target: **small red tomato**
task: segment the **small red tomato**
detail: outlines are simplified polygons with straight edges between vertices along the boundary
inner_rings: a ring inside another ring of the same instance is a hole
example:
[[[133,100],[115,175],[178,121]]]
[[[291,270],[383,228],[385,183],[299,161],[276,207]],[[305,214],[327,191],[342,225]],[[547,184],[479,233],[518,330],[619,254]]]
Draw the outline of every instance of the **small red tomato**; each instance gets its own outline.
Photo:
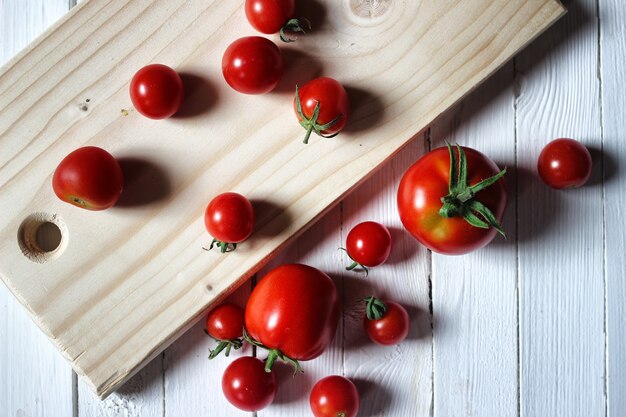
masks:
[[[384,225],[371,221],[357,224],[348,234],[346,241],[346,250],[353,263],[345,269],[352,270],[358,266],[362,267],[367,273],[367,267],[373,267],[384,263],[390,255],[391,247],[391,235],[388,229]]]
[[[290,42],[294,40],[287,37],[285,32],[305,32],[304,27],[310,30],[310,26],[306,20],[293,18],[295,11],[295,0],[246,0],[245,5],[245,14],[250,24],[257,30],[262,33],[271,34],[279,32],[281,40],[285,42]]]
[[[307,131],[303,142],[307,144],[312,131],[323,137],[332,137],[338,134],[345,126],[348,120],[349,106],[349,102],[347,93],[343,86],[337,81],[331,78],[323,77],[309,81],[301,87],[296,86],[296,94],[294,100],[294,110],[300,123]]]
[[[216,348],[210,354],[209,359],[215,358],[221,351],[225,349],[225,356],[229,356],[230,348],[239,349],[242,345],[242,341],[244,322],[244,312],[242,308],[236,305],[229,303],[225,303],[218,306],[209,312],[206,322],[206,328],[207,334],[219,342]]]
[[[241,357],[231,363],[224,372],[222,380],[222,390],[227,400],[234,406],[243,411],[257,411],[262,409],[269,405],[274,399],[276,391],[276,385],[273,373],[267,373],[264,368],[265,366],[264,362],[254,357]]]
[[[131,100],[136,109],[143,115],[152,119],[164,119],[173,115],[179,110],[184,98],[184,86],[181,78],[177,72],[168,66],[160,64],[151,64],[140,69],[133,77],[130,84],[130,94]]]
[[[352,381],[342,376],[334,375],[323,378],[316,383],[311,391],[309,400],[311,409],[315,417],[355,417],[358,413],[360,401],[358,390]]]
[[[562,138],[554,140],[546,145],[543,149],[539,157],[537,165],[539,174],[542,179],[546,184],[555,189],[574,188],[583,186],[588,180],[591,174],[592,168],[592,158],[590,153],[586,147],[577,141],[566,138]]]
[[[213,238],[210,249],[215,245],[220,248],[223,253],[231,251],[236,248],[236,244],[245,241],[252,233],[255,219],[253,206],[247,198],[239,194],[231,192],[227,192],[219,195],[210,201],[206,209],[204,219],[206,228],[208,232]]]
[[[236,91],[247,94],[261,94],[269,92],[275,88],[282,74],[283,64],[281,52],[273,42],[263,37],[254,36],[240,38],[229,45],[223,56],[222,63],[222,72],[227,83]]]
[[[366,314],[364,318],[364,327],[370,339],[375,342],[382,345],[394,345],[400,343],[407,337],[409,330],[409,316],[406,310],[399,304],[390,301],[384,302],[374,297],[368,297],[366,300]]]
[[[52,183],[55,194],[62,200],[78,207],[90,210],[102,210],[113,206],[121,195],[123,187],[123,174],[119,163],[111,154],[100,148],[92,146],[87,146],[73,151],[63,159],[54,172]]]

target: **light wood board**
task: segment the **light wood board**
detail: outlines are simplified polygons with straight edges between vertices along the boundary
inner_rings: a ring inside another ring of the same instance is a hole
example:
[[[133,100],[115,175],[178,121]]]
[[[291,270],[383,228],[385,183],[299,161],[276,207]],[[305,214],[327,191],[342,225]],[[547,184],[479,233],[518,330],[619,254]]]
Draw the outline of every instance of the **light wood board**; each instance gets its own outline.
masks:
[[[382,1],[373,9],[368,1],[310,2],[300,11],[313,22],[315,30],[294,44],[282,46],[287,70],[276,92],[255,97],[236,94],[225,85],[219,71],[222,51],[237,37],[254,34],[244,18],[241,6],[231,2],[181,1],[115,1],[93,0],[83,3],[6,66],[0,76],[0,276],[93,390],[105,397],[192,324],[209,305],[233,289],[440,114],[482,81],[565,12],[559,3],[549,0],[523,1]],[[129,174],[123,203],[107,212],[85,212],[56,200],[50,186],[51,173],[65,154],[85,144],[101,146],[122,160]],[[323,74],[335,77],[347,86],[354,109],[348,129],[332,141],[314,138],[308,146],[301,145],[302,130],[293,117],[291,106],[294,85]],[[142,118],[130,106],[127,83],[137,69],[150,62],[162,62],[180,70],[190,90],[181,116],[157,122]],[[201,248],[210,240],[201,222],[204,208],[211,197],[229,189],[249,196],[257,208],[258,222],[254,236],[233,254],[205,253]],[[34,259],[23,255],[17,234],[24,221],[37,212],[62,224],[63,240],[59,252]]]

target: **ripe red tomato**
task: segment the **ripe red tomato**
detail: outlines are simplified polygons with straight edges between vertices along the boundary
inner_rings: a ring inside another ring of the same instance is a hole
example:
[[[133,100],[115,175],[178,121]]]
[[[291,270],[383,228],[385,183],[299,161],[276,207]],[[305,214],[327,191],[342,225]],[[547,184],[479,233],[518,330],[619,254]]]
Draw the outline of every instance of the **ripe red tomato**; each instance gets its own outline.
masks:
[[[309,81],[301,87],[296,86],[296,94],[294,100],[294,110],[300,123],[307,131],[303,142],[307,144],[311,133],[314,132],[320,136],[329,138],[338,134],[345,126],[348,120],[349,108],[349,102],[347,93],[343,86],[337,81],[331,78],[323,77]]]
[[[78,207],[90,210],[102,210],[113,206],[121,195],[123,187],[123,174],[119,163],[111,154],[100,148],[92,146],[86,146],[72,152],[63,159],[54,172],[52,182],[53,189],[58,198]]]
[[[366,314],[364,318],[364,327],[370,339],[375,342],[382,345],[395,345],[403,341],[408,336],[410,322],[408,312],[398,303],[388,301],[384,302],[374,297],[368,297],[366,300]]]
[[[427,153],[405,172],[398,187],[397,204],[401,220],[405,228],[420,242],[435,252],[453,255],[463,254],[485,246],[494,238],[497,232],[504,233],[499,223],[503,216],[507,197],[505,183],[501,178],[507,170],[500,171],[494,162],[475,149],[457,147],[456,153],[450,148],[442,147]]]
[[[266,93],[274,89],[278,83],[283,71],[283,62],[281,52],[273,42],[263,37],[255,36],[241,38],[233,42],[225,51],[222,61],[222,72],[227,83],[236,91],[247,94],[261,94]]]
[[[227,192],[219,195],[210,201],[205,211],[204,219],[206,228],[208,232],[213,238],[210,249],[215,245],[220,248],[222,253],[231,251],[236,248],[236,244],[245,241],[252,233],[255,219],[253,206],[247,198],[239,194],[231,192]]]
[[[140,69],[133,77],[130,84],[130,94],[131,100],[135,108],[143,115],[152,119],[165,119],[175,114],[179,109],[183,101],[185,93],[183,83],[181,78],[177,72],[168,66],[160,64],[151,64]]]
[[[334,375],[323,378],[316,383],[311,391],[309,400],[311,409],[315,417],[355,417],[358,413],[360,401],[358,390],[352,381],[342,376]]]
[[[339,305],[338,294],[335,284],[328,275],[310,266],[297,264],[286,264],[278,267],[269,272],[254,288],[247,303],[245,311],[245,323],[249,336],[270,350],[267,362],[267,370],[271,369],[274,361],[278,358],[288,361],[299,370],[298,360],[310,360],[319,356],[328,347],[334,336],[339,317]]]
[[[218,306],[209,312],[206,322],[206,328],[207,334],[219,342],[217,346],[210,354],[209,359],[215,358],[219,353],[225,349],[225,356],[229,356],[231,348],[238,349],[242,346],[242,341],[244,322],[244,312],[242,308],[236,305],[229,303],[225,303]]]
[[[546,145],[543,149],[539,157],[537,166],[539,174],[542,179],[546,184],[555,189],[574,188],[584,185],[588,180],[591,174],[592,168],[592,158],[590,153],[586,147],[577,141],[566,138],[562,138],[554,140]]]
[[[305,32],[304,27],[311,28],[307,21],[293,18],[295,11],[295,0],[246,0],[245,5],[245,14],[250,24],[257,30],[262,33],[271,34],[279,32],[281,40],[285,42],[290,42],[294,40],[287,37],[285,32]]]
[[[367,267],[373,267],[384,263],[390,255],[391,247],[391,235],[388,229],[384,225],[371,221],[367,221],[359,224],[352,228],[347,237],[346,242],[346,250],[353,263],[345,269],[352,270],[358,266],[362,267],[368,273]]]
[[[241,357],[234,361],[225,369],[222,380],[222,390],[227,400],[233,405],[239,409],[245,411],[257,411],[262,409],[269,405],[274,399],[276,391],[276,383],[273,373],[267,373],[264,368],[265,366],[264,362],[254,357]]]

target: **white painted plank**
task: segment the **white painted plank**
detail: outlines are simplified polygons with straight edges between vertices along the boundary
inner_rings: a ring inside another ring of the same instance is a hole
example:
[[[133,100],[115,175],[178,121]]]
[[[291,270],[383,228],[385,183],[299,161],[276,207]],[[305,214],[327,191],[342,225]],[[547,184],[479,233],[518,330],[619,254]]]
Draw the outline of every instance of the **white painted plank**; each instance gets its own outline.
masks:
[[[513,67],[510,63],[431,128],[431,145],[433,149],[446,145],[444,141],[477,149],[496,162],[500,168],[509,167],[507,179],[509,198],[506,214],[503,223],[508,239],[497,236],[491,244],[482,249],[463,256],[449,256],[432,253],[432,288],[434,325],[434,415],[439,416],[517,416],[518,374],[517,367],[517,296],[515,208],[515,157]]]
[[[626,397],[623,392],[626,385],[626,337],[624,333],[626,326],[626,257],[625,258],[626,212],[623,205],[626,200],[626,177],[623,170],[626,165],[626,135],[624,131],[624,115],[626,107],[624,62],[626,57],[626,30],[624,26],[626,11],[622,0],[600,0],[601,76],[602,84],[603,134],[603,151],[602,168],[603,182],[605,189],[605,231],[606,235],[605,254],[606,284],[606,304],[608,343],[607,349],[608,359],[608,416],[617,417],[626,414]]]
[[[518,204],[519,212],[520,321],[521,359],[521,415],[526,416],[605,416],[604,376],[604,286],[603,267],[602,190],[598,182],[576,190],[556,191],[543,184],[536,173],[536,160],[544,145],[556,137],[572,137],[595,149],[601,146],[598,67],[598,44],[596,18],[596,0],[581,0],[568,4],[569,12],[553,29],[519,56],[517,62],[521,94],[517,103],[517,152],[520,169]]]
[[[0,350],[0,416],[27,416],[31,417],[55,415],[69,416],[73,413],[72,394],[72,371],[60,354],[29,318],[27,312],[17,301],[4,285],[0,285],[0,333],[2,337]],[[6,62],[67,11],[67,0],[9,0],[0,2],[0,65]]]
[[[426,151],[426,141],[424,135],[420,134],[402,151],[343,201],[342,243],[345,248],[345,238],[353,226],[364,221],[376,221],[388,227],[392,235],[392,252],[386,264],[370,269],[368,277],[361,273],[343,271],[344,303],[344,376],[353,379],[361,395],[361,415],[374,416],[430,416],[432,409],[432,339],[429,288],[429,276],[430,260],[426,249],[422,247],[403,229],[396,209],[396,194],[399,181],[404,171]],[[373,294],[384,300],[396,301],[406,308],[410,316],[410,330],[407,339],[396,346],[380,346],[369,340],[363,328],[364,305],[363,298]],[[343,267],[349,265],[351,260],[341,251]]]

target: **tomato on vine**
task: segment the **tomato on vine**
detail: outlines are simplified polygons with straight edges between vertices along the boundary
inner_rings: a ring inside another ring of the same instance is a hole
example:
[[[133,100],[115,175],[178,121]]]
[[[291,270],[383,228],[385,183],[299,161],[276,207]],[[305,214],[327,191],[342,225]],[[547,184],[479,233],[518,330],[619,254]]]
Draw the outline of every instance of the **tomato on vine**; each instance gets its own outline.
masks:
[[[305,137],[303,143],[308,143],[311,133],[314,132],[318,135],[323,137],[330,138],[336,136],[345,126],[348,120],[349,106],[349,102],[347,93],[344,87],[337,81],[328,77],[322,77],[309,81],[300,87],[296,85],[296,92],[294,100],[294,110],[299,121],[306,131]]]
[[[507,198],[505,182],[502,178],[506,174],[506,169],[500,171],[495,163],[478,151],[456,145],[456,154],[449,144],[446,148],[442,147],[427,153],[405,172],[400,182],[397,197],[397,205],[401,220],[405,228],[421,243],[436,252],[454,255],[463,254],[482,247],[489,243],[497,233],[505,235],[500,223],[503,216]]]
[[[359,224],[352,228],[348,234],[346,240],[346,248],[340,248],[345,250],[353,262],[345,270],[353,270],[357,267],[362,268],[368,274],[368,267],[378,266],[386,261],[390,254],[392,241],[390,232],[385,226],[379,223],[371,221],[367,221]]]
[[[257,36],[242,37],[230,44],[224,53],[222,61],[222,72],[227,83],[238,92],[246,94],[262,94],[273,90],[279,82],[283,69],[283,60],[279,48],[271,41],[266,38]]]
[[[294,18],[295,8],[295,0],[246,0],[245,5],[245,14],[250,24],[258,31],[265,34],[273,34],[278,32],[282,41],[287,42],[295,41],[287,36],[286,32],[295,32],[306,33],[305,28],[310,31],[310,22],[305,19]]]
[[[254,357],[245,356],[237,359],[230,364],[224,372],[222,379],[222,390],[227,400],[234,406],[243,411],[258,411],[268,406],[274,399],[276,392],[276,384],[274,374],[265,372],[265,365],[263,361]]]
[[[537,165],[539,174],[543,181],[552,188],[559,189],[581,187],[587,182],[590,177],[592,169],[592,158],[588,149],[578,141],[567,138],[563,138],[554,140],[546,145],[539,156]]]
[[[237,193],[231,192],[227,192],[217,196],[210,201],[205,211],[204,220],[207,231],[214,238],[208,250],[216,246],[221,249],[221,253],[230,252],[236,249],[237,244],[244,241],[252,234],[255,220],[254,211],[252,204],[247,198]]]
[[[159,64],[151,64],[140,69],[133,77],[130,84],[130,95],[132,103],[139,113],[151,119],[165,119],[175,114],[179,109],[182,104],[185,94],[183,82],[178,73],[173,69],[165,65]]]
[[[244,312],[242,308],[234,304],[229,303],[225,303],[216,307],[208,313],[206,323],[206,333],[218,342],[217,347],[210,352],[209,360],[217,357],[221,352],[225,350],[225,356],[229,356],[231,348],[238,349],[242,347],[242,341],[244,322]]]
[[[360,402],[359,394],[357,388],[351,380],[342,376],[332,375],[319,380],[314,386],[310,394],[309,401],[311,409],[315,417],[355,417],[358,413]]]
[[[383,345],[395,345],[403,341],[408,336],[410,322],[408,313],[404,307],[397,303],[389,301],[384,302],[373,296],[365,298],[366,306],[366,314],[364,318],[364,327],[369,338],[376,343]]]

